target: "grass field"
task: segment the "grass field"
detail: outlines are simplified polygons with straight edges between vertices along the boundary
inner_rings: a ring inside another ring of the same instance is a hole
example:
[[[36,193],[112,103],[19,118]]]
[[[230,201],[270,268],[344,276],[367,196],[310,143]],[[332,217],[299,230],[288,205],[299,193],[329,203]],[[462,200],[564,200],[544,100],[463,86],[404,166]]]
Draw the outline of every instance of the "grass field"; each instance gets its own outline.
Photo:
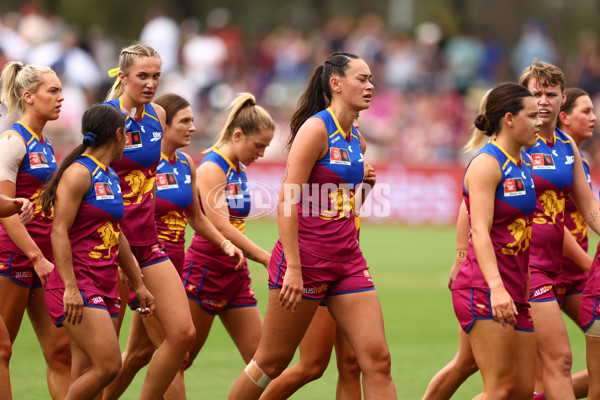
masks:
[[[399,399],[420,399],[431,377],[455,355],[459,325],[452,309],[450,293],[446,286],[449,268],[454,256],[454,227],[417,227],[369,224],[364,222],[361,229],[361,246],[368,261],[383,308],[387,338],[392,356],[392,371]],[[225,399],[232,383],[244,367],[241,356],[218,320],[214,325],[207,342],[194,364],[186,373],[188,399]],[[25,320],[13,351],[11,374],[14,399],[49,399],[45,378],[45,364],[29,322]],[[305,386],[292,399],[330,400],[335,398],[336,369],[333,361],[322,378]],[[266,220],[257,220],[247,223],[247,235],[262,247],[270,250],[277,237],[276,223]],[[567,323],[572,342],[575,371],[585,368],[585,341],[581,332],[569,319]],[[264,312],[267,294],[266,271],[260,266],[251,262],[250,269],[260,309]],[[461,387],[454,397],[459,400],[471,398],[482,389],[480,376],[476,374]],[[137,399],[144,374],[140,373],[122,399]],[[122,331],[121,344],[123,349],[127,340],[128,328],[127,322]],[[591,240],[590,248],[594,250],[598,239],[595,235]]]

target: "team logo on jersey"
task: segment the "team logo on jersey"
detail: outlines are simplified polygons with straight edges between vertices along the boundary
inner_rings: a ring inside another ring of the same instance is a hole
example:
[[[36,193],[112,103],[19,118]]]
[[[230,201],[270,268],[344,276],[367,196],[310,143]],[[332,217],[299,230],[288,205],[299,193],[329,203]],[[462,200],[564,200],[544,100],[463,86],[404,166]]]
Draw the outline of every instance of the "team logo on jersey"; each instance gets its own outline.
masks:
[[[32,169],[44,168],[48,168],[48,164],[47,159],[44,153],[38,152],[31,152],[30,154],[29,152],[29,157],[30,165]]]
[[[350,157],[347,149],[331,147],[330,150],[330,164],[349,165],[347,166],[351,165]]]
[[[553,157],[551,154],[535,153],[531,155],[533,163],[533,169],[555,169],[555,165]]]
[[[139,131],[134,131],[136,132],[126,132],[126,137],[125,150],[138,148],[142,147],[142,141],[141,136]]]
[[[241,199],[245,196],[244,195],[240,182],[230,182],[232,183],[228,183],[226,189],[226,193],[227,199]]]
[[[520,177],[516,178],[505,179],[504,184],[504,196],[507,197],[525,195],[526,193],[525,187],[523,181]]]
[[[157,190],[162,190],[167,189],[178,188],[178,185],[177,180],[174,174],[175,173],[161,173],[156,175],[156,180]]]
[[[114,199],[114,195],[111,188],[109,184],[105,182],[96,182],[94,185],[96,198],[97,200],[110,199]]]

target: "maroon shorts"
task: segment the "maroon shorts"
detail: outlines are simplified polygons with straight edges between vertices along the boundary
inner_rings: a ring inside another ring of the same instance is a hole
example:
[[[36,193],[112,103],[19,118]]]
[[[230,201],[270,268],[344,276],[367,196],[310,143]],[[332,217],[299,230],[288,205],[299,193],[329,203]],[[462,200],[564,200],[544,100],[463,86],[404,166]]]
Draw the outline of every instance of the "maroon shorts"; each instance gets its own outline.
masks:
[[[581,299],[579,315],[579,325],[584,332],[589,328],[596,319],[600,319],[600,296],[596,293],[586,293],[584,292]]]
[[[531,276],[530,280],[529,299],[530,302],[544,302],[558,300],[558,290],[559,272],[552,272],[552,273],[541,270],[534,267],[530,267],[530,272]]]
[[[200,307],[210,314],[215,315],[226,309],[256,306],[257,302],[251,284],[251,279],[249,275],[249,269],[245,267],[237,271],[226,267],[221,268],[207,267],[192,261],[186,261],[182,277],[185,290],[188,298],[196,301]]]
[[[146,246],[131,246],[131,250],[134,256],[140,265],[140,269],[152,265],[168,260],[169,260],[165,247],[162,243],[156,242],[155,244]],[[134,311],[137,307],[138,301],[134,291],[130,289],[127,302],[130,308]]]
[[[7,276],[14,282],[22,286],[29,288],[34,288],[41,287],[42,285],[41,281],[34,268],[32,263],[28,257],[16,252],[4,251],[0,251],[0,276]],[[49,261],[53,262],[51,257]]]
[[[157,241],[156,243],[151,245],[145,246],[131,246],[131,250],[133,254],[137,260],[141,269],[142,268],[170,259],[168,258],[167,253],[163,244]]]
[[[185,251],[183,246],[177,245],[173,245],[170,243],[166,242],[160,244],[163,244],[169,259],[170,259],[174,266],[179,276],[181,276],[185,262]]]
[[[587,281],[587,277],[584,277],[576,279],[561,279],[557,286],[557,299],[558,303],[562,305],[564,303],[566,296],[578,294],[582,293]]]
[[[83,298],[84,307],[100,308],[108,311],[109,315],[113,318],[118,318],[122,301],[118,298],[110,298],[90,290],[79,290]],[[46,306],[49,312],[52,321],[57,327],[61,327],[65,318],[64,311],[64,303],[63,299],[64,293],[64,288],[58,288],[54,289],[45,289],[45,298]]]
[[[300,253],[303,284],[303,297],[315,300],[323,299],[327,296],[338,295],[356,292],[374,290],[374,285],[364,257],[343,261],[325,260],[301,251]],[[286,262],[283,254],[276,247],[273,251],[268,269],[269,273],[269,289],[282,288],[286,267]]]
[[[490,319],[494,319],[491,309],[490,292],[488,289],[473,288],[469,289],[452,289],[452,297],[455,313],[462,329],[467,333],[469,332],[476,320]],[[514,327],[515,330],[533,332],[534,328],[530,313],[530,306],[526,303],[515,303],[518,314],[516,317],[517,322]]]

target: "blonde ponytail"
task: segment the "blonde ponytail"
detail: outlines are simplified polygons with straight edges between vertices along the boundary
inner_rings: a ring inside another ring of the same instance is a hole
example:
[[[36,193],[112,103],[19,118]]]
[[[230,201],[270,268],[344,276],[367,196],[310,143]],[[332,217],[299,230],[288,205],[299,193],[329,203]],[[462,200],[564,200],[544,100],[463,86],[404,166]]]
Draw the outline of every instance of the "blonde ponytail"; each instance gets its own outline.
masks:
[[[260,106],[256,105],[255,97],[249,93],[240,93],[231,103],[229,107],[231,109],[226,122],[218,137],[216,143],[212,146],[217,148],[228,142],[236,129],[240,129],[245,135],[250,135],[257,132],[261,129],[266,129],[275,130],[275,125],[274,121],[268,112]],[[209,149],[204,152],[211,151]]]

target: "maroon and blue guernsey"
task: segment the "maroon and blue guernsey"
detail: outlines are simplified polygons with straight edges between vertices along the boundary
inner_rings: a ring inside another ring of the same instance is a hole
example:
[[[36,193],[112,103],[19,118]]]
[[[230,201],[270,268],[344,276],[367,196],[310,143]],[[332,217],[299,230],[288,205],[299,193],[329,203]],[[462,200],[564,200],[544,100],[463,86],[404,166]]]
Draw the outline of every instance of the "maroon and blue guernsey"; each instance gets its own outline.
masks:
[[[52,254],[50,239],[52,216],[52,212],[44,213],[41,208],[41,194],[45,183],[58,167],[56,162],[51,142],[42,135],[38,135],[22,122],[18,121],[8,129],[15,131],[23,138],[26,148],[26,153],[20,165],[16,180],[16,188],[15,197],[28,198],[34,205],[34,218],[25,226],[28,232],[43,254]],[[21,250],[13,243],[3,225],[0,223],[0,250],[15,252],[23,254]]]
[[[90,188],[83,198],[74,221],[68,232],[71,245],[73,266],[79,290],[87,290],[98,291],[106,297],[118,298],[117,275],[117,263],[116,259],[119,248],[119,237],[120,231],[119,220],[124,216],[123,200],[118,176],[112,168],[108,168],[91,155],[84,154],[74,161],[83,165],[89,170],[91,177],[91,184]],[[54,269],[47,283],[47,289],[64,288],[57,269]]]
[[[512,157],[495,141],[490,141],[475,157],[481,154],[489,154],[497,160],[501,168],[502,178],[496,189],[493,220],[490,235],[496,258],[498,267],[504,286],[515,302],[526,303],[528,299],[526,289],[529,263],[529,250],[532,231],[532,214],[536,205],[536,193],[531,166],[525,153],[521,151],[521,159],[517,161]],[[467,257],[461,266],[452,289],[478,288],[489,289],[479,266],[473,245],[470,239]],[[469,194],[463,184],[463,195],[469,214],[470,223],[470,203]]]
[[[530,266],[551,273],[557,273],[561,271],[564,230],[564,216],[566,201],[573,187],[574,175],[574,151],[571,141],[563,132],[556,127],[552,144],[548,143],[542,138],[538,136],[537,144],[533,147],[526,148],[526,152],[531,156],[533,165],[534,179],[538,195],[536,209],[534,213],[530,258]]]
[[[162,127],[156,112],[151,104],[144,104],[144,110],[139,119],[134,118],[125,113],[126,121],[126,143],[122,158],[118,161],[112,162],[111,167],[118,173],[123,191],[123,203],[125,207],[125,215],[123,223],[123,231],[132,246],[143,246],[155,244],[157,240],[156,226],[154,218],[153,201],[154,184],[156,171],[161,154]],[[105,103],[124,111],[121,97]]]
[[[217,203],[225,201],[227,205],[230,222],[233,225],[243,233],[245,233],[245,225],[244,220],[250,212],[251,208],[251,200],[245,168],[241,163],[235,164],[217,148],[213,148],[203,159],[200,163],[211,162],[217,164],[223,171],[226,177],[226,183],[224,187],[215,188],[214,192],[208,193],[207,196],[216,196]],[[219,247],[212,244],[198,234],[194,234],[193,240],[186,254],[186,261],[190,260],[201,265],[205,266],[218,268],[224,266],[234,269],[237,263],[226,255]]]
[[[587,223],[577,209],[571,197],[568,197],[566,201],[564,220],[566,226],[582,248],[587,252],[588,250],[588,225]],[[572,280],[585,279],[588,275],[567,256],[563,256],[561,278],[565,276]],[[581,155],[584,169],[588,183],[591,189],[591,182],[590,167],[588,161]]]
[[[185,232],[187,224],[187,214],[191,208],[193,201],[191,169],[186,157],[181,152],[176,152],[174,160],[169,160],[163,153],[157,169],[156,178],[156,188],[155,217],[159,240],[166,246],[167,253],[172,261],[179,260],[183,263],[185,240]]]
[[[298,241],[300,250],[322,259],[344,261],[358,257],[363,258],[359,245],[355,219],[354,200],[355,189],[364,179],[364,159],[358,131],[353,126],[350,132],[344,132],[332,110],[328,108],[312,116],[322,120],[326,126],[328,137],[328,148],[325,156],[316,162],[306,183],[303,188],[300,200],[297,206],[298,214]],[[281,246],[280,241],[275,246]]]

